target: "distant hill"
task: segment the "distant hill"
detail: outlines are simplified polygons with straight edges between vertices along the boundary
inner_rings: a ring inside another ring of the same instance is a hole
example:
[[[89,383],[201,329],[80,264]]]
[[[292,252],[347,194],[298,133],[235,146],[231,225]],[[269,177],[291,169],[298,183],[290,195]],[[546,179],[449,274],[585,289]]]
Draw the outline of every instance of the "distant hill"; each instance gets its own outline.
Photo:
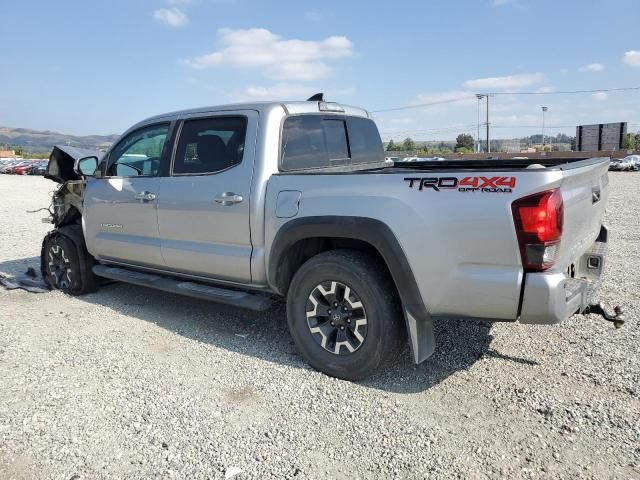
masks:
[[[12,147],[21,146],[28,152],[35,153],[46,153],[50,151],[55,144],[66,144],[82,148],[98,150],[104,150],[110,146],[120,135],[97,135],[77,136],[64,134],[47,130],[41,131],[25,128],[20,128],[0,127],[0,144],[5,144]]]

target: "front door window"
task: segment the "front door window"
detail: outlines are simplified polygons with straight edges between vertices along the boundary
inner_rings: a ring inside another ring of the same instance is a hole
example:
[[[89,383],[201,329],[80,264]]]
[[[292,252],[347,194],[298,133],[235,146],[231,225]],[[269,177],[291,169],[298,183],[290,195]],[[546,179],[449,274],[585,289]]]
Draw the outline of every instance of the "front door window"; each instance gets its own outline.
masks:
[[[146,127],[131,133],[120,142],[110,154],[107,170],[107,176],[131,177],[142,176],[154,177],[158,175],[163,150],[169,129],[169,124]]]

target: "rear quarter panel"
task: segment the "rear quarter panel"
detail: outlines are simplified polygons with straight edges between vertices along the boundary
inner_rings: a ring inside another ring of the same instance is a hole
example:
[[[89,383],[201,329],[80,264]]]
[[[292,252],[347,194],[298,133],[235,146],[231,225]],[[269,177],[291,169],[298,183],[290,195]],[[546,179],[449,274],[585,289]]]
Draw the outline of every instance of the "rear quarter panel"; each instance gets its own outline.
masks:
[[[266,263],[276,232],[292,218],[276,218],[275,211],[278,192],[291,190],[301,192],[298,213],[294,218],[332,215],[371,218],[384,222],[394,233],[412,269],[407,275],[414,275],[425,304],[432,315],[445,316],[464,316],[503,320],[516,320],[523,272],[511,211],[511,202],[516,198],[560,185],[563,174],[559,171],[532,171],[514,172],[410,172],[331,174],[277,174],[269,179],[266,198],[265,237]],[[477,191],[461,192],[456,188],[435,190],[431,188],[418,189],[416,184],[411,188],[407,177],[457,177],[478,176],[489,177],[516,176],[516,184],[510,193],[498,193]]]

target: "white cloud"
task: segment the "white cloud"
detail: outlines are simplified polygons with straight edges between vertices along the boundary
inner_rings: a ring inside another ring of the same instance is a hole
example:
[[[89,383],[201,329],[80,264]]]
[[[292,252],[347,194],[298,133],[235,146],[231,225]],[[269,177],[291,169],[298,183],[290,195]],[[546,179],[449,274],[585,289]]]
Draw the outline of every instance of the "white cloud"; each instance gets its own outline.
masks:
[[[632,50],[625,52],[624,57],[624,61],[627,65],[632,66],[640,66],[640,51]]]
[[[286,83],[280,83],[268,86],[248,86],[242,93],[233,95],[231,97],[233,101],[268,100],[304,100],[312,95],[323,91],[323,89],[317,86],[304,84]],[[354,89],[350,88],[341,89],[324,90],[325,98],[330,101],[334,101],[336,96],[346,96],[354,94]]]
[[[606,92],[596,92],[591,95],[592,98],[597,101],[604,101],[608,99],[609,98]]]
[[[580,71],[584,71],[599,72],[605,70],[605,66],[603,64],[597,63],[592,63],[587,65],[580,68]]]
[[[435,104],[442,103],[448,103],[464,105],[474,104],[477,100],[474,93],[467,91],[443,91],[439,92],[434,92],[422,93],[417,95],[417,103],[431,103]]]
[[[155,10],[153,15],[155,20],[160,23],[163,23],[168,26],[173,27],[182,27],[188,23],[188,16],[177,7],[172,8],[166,8]]]
[[[538,93],[549,93],[554,91],[557,89],[553,86],[544,86],[539,88],[535,91]]]
[[[344,58],[352,55],[352,42],[344,36],[332,36],[319,41],[313,41],[293,39],[286,40],[268,30],[260,28],[234,30],[224,29],[218,30],[219,42],[222,48],[210,53],[185,62],[196,69],[226,65],[237,68],[251,69],[264,68],[267,75],[272,78],[283,80],[312,81],[326,77],[332,71],[325,61]]]
[[[464,85],[469,88],[476,89],[505,89],[529,86],[544,81],[544,75],[541,73],[533,73],[531,74],[517,74],[509,76],[496,77],[492,77],[470,80],[466,81]]]
[[[291,100],[298,99],[303,100],[316,93],[319,91],[318,87],[300,84],[277,84],[270,86],[249,86],[240,97],[247,100],[275,100],[286,99]]]

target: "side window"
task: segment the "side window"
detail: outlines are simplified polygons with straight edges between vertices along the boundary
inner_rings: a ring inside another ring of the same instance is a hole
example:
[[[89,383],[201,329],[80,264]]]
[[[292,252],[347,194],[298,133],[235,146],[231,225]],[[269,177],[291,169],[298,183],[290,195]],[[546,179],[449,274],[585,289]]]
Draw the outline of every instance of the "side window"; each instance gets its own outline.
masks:
[[[283,126],[282,152],[282,166],[284,170],[294,170],[343,165],[348,165],[350,161],[349,145],[347,138],[345,121],[341,118],[328,118],[320,115],[293,116],[286,119]]]
[[[146,176],[157,176],[159,171],[162,153],[169,129],[169,124],[146,127],[131,133],[120,142],[116,146],[109,156],[107,171],[107,176],[121,176],[125,177]]]
[[[180,134],[173,167],[172,174],[203,174],[220,172],[241,163],[243,157],[247,123],[246,117],[223,116],[219,117],[185,121]]]
[[[348,117],[347,122],[349,142],[353,164],[384,162],[384,148],[376,125],[372,120],[361,117]]]

